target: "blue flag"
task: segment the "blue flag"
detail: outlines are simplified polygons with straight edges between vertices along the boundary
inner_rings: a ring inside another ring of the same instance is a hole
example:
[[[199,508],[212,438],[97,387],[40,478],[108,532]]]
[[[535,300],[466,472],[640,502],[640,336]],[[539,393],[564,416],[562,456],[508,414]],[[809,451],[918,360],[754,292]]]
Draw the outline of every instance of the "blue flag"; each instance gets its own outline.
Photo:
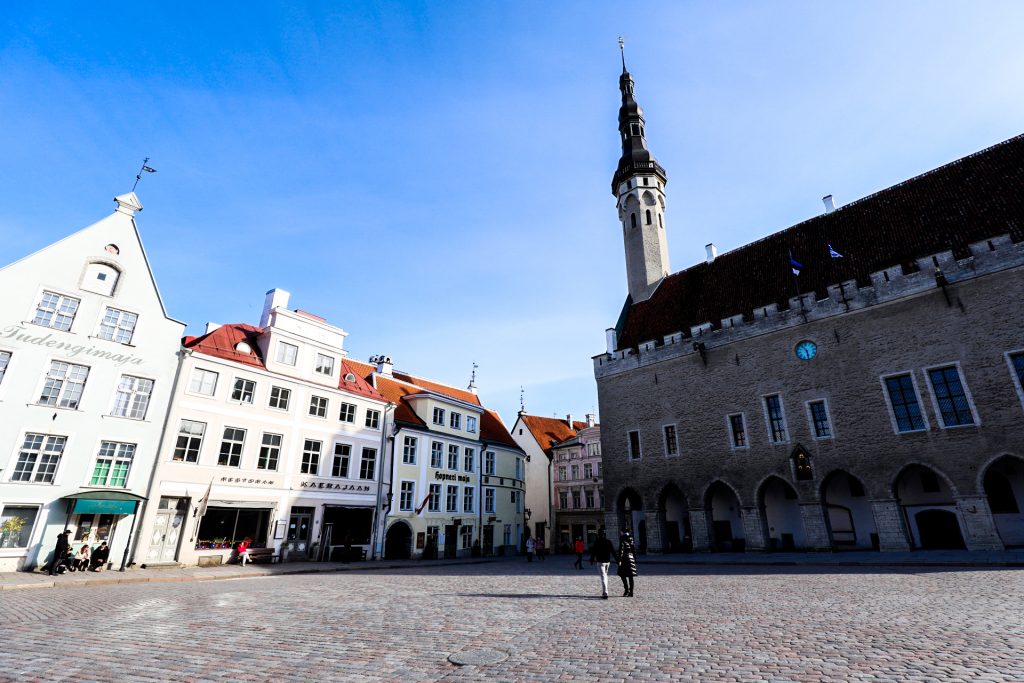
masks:
[[[799,275],[803,267],[801,263],[797,261],[790,254],[790,260],[792,271],[795,276]]]
[[[837,258],[843,258],[843,255],[838,252],[832,247],[830,243],[827,243],[830,257],[834,259]]]

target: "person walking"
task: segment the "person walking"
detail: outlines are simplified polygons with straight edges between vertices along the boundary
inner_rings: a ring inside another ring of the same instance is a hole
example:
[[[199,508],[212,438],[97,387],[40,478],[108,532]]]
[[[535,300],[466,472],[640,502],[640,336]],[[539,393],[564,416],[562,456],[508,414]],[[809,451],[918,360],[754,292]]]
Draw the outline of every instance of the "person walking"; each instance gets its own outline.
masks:
[[[585,550],[585,546],[581,537],[577,537],[574,544],[574,551],[576,554],[576,560],[573,567],[583,570],[583,557]]]
[[[609,564],[615,560],[615,551],[611,541],[607,539],[604,528],[601,528],[598,533],[598,537],[591,549],[590,564],[598,563],[601,578],[602,594],[602,599],[608,599],[608,574]]]
[[[66,530],[59,534],[55,545],[52,558],[46,569],[47,573],[52,576],[56,572],[58,567],[65,559],[70,547],[69,540],[70,530]]]
[[[618,574],[624,586],[624,597],[633,597],[634,585],[634,579],[637,575],[637,567],[635,550],[631,536],[629,532],[624,532],[621,537],[619,550],[617,555],[618,569]]]
[[[526,542],[526,553],[528,562],[532,562],[535,550],[535,541],[533,537],[529,537]]]
[[[545,544],[542,536],[538,536],[535,541],[535,552],[539,561],[545,561]]]

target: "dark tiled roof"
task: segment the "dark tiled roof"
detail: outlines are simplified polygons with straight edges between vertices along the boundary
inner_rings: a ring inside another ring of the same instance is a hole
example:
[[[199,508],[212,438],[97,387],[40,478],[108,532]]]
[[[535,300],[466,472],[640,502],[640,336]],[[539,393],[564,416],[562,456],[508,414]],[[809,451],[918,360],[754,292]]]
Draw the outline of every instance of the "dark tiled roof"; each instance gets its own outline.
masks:
[[[828,285],[855,279],[863,286],[868,284],[870,273],[901,264],[911,272],[915,260],[950,249],[958,259],[968,256],[967,245],[1009,232],[1014,242],[1024,241],[1024,134],[859,200],[722,255],[710,264],[702,263],[666,277],[649,300],[628,306],[618,324],[618,348],[625,349],[681,331],[688,334],[691,327],[709,322],[718,328],[721,319],[742,313],[749,321],[753,310],[776,302],[784,310],[796,292],[789,261],[789,253],[804,266],[798,280],[802,293],[815,292],[824,299]],[[829,258],[828,243],[844,258]]]

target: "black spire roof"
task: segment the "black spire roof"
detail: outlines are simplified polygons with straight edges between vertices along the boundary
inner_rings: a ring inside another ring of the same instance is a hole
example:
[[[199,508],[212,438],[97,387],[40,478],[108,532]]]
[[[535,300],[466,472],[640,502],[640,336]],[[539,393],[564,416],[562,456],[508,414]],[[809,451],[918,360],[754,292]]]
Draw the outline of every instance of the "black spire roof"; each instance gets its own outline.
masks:
[[[622,154],[612,181],[612,194],[618,196],[618,186],[627,178],[638,173],[654,173],[663,183],[667,182],[665,171],[648,150],[645,137],[643,112],[634,96],[634,82],[626,67],[623,57],[623,68],[619,85],[622,96],[622,102],[619,112],[619,130],[622,143]]]

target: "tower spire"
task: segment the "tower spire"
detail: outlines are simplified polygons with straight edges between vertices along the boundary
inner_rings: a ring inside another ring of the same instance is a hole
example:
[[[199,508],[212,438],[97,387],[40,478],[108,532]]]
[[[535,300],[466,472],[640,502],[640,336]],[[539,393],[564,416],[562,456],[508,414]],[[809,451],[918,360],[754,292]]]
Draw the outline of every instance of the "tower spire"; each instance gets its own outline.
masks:
[[[619,35],[618,39],[618,43],[620,50],[620,54],[622,62],[623,74],[628,73],[626,66],[624,58],[624,37]]]
[[[619,82],[621,101],[618,118],[622,153],[612,180],[612,194],[616,196],[619,217],[622,222],[629,296],[634,304],[649,298],[658,285],[669,274],[669,260],[664,228],[665,191],[667,180],[666,172],[647,148],[643,111],[635,99],[633,78],[625,67],[623,43],[620,39],[623,69]]]

